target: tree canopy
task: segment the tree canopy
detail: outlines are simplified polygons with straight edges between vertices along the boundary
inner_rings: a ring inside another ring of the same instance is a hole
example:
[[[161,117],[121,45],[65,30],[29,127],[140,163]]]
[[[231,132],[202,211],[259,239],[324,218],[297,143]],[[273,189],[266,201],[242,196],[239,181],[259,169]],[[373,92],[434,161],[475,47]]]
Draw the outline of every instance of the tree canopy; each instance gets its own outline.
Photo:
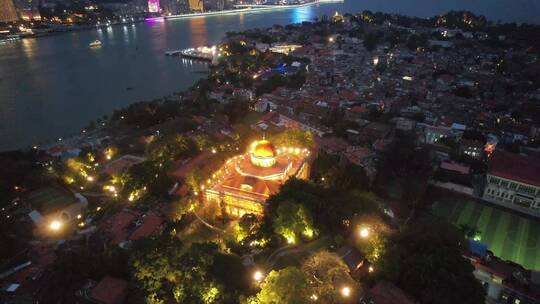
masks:
[[[357,290],[357,284],[350,275],[349,268],[337,254],[326,251],[321,251],[309,257],[302,265],[302,270],[312,283],[314,293],[321,303],[334,303],[338,302],[342,296],[340,293],[340,289],[345,286],[351,288],[351,290]]]
[[[392,281],[422,303],[429,304],[450,304],[454,303],[475,304],[485,303],[485,293],[480,283],[472,274],[474,268],[470,262],[463,257],[462,252],[466,242],[459,230],[450,224],[433,217],[427,217],[418,219],[392,238],[390,245],[380,262],[379,271],[383,278]]]
[[[261,291],[250,302],[250,304],[304,304],[310,302],[310,298],[313,293],[313,288],[310,286],[308,278],[302,271],[294,267],[288,267],[278,271],[271,271],[261,284]]]

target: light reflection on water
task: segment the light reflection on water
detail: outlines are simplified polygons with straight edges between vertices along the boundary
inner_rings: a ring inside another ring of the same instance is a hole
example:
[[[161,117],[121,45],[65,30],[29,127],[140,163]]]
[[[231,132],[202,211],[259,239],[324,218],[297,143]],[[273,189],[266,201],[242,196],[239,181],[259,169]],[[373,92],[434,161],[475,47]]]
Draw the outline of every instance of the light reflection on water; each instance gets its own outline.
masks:
[[[529,22],[538,22],[537,17],[540,13],[540,1],[530,0],[463,0],[443,1],[421,0],[346,0],[345,3],[316,5],[288,10],[173,20],[148,20],[143,23],[70,33],[0,45],[0,150],[36,144],[45,140],[76,133],[90,121],[136,101],[148,100],[188,88],[204,74],[196,73],[207,69],[205,64],[164,56],[165,51],[171,49],[181,49],[219,42],[228,31],[239,31],[250,28],[309,21],[324,14],[331,15],[336,11],[345,12],[358,12],[364,10],[404,13],[424,17],[442,13],[451,9],[467,9],[484,14],[494,20],[511,18]],[[103,41],[103,47],[91,50],[87,44],[97,39]]]

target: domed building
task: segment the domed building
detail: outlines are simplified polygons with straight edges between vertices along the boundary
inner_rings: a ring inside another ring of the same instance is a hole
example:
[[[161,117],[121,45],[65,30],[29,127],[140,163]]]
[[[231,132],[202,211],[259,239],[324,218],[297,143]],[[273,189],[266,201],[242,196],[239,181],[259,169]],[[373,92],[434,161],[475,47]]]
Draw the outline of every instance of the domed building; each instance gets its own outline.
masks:
[[[240,217],[248,212],[258,215],[263,215],[265,207],[265,201],[273,194],[278,192],[280,186],[293,176],[298,178],[305,179],[309,178],[309,162],[311,151],[294,147],[275,147],[270,141],[263,139],[253,143],[245,154],[234,157],[226,162],[205,192],[205,201],[210,204],[218,204],[223,211],[230,217]]]

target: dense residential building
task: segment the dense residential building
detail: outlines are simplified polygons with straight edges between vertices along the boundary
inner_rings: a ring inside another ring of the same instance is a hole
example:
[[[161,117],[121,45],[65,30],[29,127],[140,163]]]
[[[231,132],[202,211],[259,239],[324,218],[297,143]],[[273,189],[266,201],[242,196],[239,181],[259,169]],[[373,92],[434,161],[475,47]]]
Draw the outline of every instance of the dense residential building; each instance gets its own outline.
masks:
[[[540,160],[534,157],[516,154],[500,151],[496,151],[491,157],[487,174],[487,185],[484,193],[484,197],[501,203],[510,208],[520,209],[525,208],[540,213]]]
[[[281,185],[291,177],[296,177],[302,179],[308,178],[310,166],[309,161],[310,150],[293,147],[281,147],[277,148],[267,140],[260,140],[252,145],[247,153],[235,157],[227,161],[225,165],[219,170],[214,181],[206,190],[205,199],[208,204],[218,204],[227,215],[234,217],[240,217],[247,213],[263,215],[265,207],[265,201],[273,194],[277,193]]]
[[[18,17],[16,9],[13,0],[0,0],[0,22],[12,22],[18,20]]]

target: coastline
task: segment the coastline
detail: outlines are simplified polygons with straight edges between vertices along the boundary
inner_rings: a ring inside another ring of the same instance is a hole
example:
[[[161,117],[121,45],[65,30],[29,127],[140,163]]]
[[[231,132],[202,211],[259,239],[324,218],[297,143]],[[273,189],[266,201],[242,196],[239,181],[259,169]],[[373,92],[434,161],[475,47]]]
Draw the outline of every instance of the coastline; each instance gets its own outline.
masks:
[[[163,20],[169,20],[191,18],[211,16],[222,15],[231,15],[243,13],[247,14],[252,13],[267,11],[284,10],[297,8],[310,6],[318,4],[333,3],[343,3],[345,0],[316,0],[311,2],[301,4],[287,5],[244,5],[247,7],[242,8],[227,10],[210,12],[194,13],[175,15],[159,17],[152,18],[148,18],[145,20],[156,20],[154,21]]]

